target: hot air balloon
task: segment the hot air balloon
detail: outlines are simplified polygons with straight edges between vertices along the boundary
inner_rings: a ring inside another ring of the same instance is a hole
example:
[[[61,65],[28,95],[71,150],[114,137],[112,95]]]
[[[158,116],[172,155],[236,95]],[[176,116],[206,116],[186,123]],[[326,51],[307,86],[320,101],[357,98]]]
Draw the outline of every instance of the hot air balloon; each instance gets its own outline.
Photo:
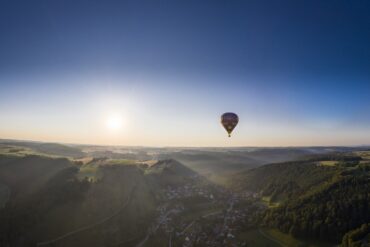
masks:
[[[228,112],[223,114],[222,113],[221,119],[221,123],[227,132],[229,137],[231,137],[231,134],[234,129],[238,123],[239,119],[238,115],[234,113]]]

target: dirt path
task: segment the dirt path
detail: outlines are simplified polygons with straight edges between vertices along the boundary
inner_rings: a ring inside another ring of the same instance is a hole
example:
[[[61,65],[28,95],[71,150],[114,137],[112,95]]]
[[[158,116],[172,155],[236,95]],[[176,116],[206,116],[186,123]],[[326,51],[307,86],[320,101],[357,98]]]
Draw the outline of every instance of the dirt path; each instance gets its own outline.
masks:
[[[61,236],[51,240],[43,242],[38,243],[37,246],[47,246],[53,244],[54,244],[67,238],[85,231],[90,230],[105,223],[120,214],[127,206],[130,202],[133,194],[136,189],[137,185],[135,185],[133,189],[131,191],[125,203],[116,212],[109,216],[97,222],[78,229],[67,233]]]

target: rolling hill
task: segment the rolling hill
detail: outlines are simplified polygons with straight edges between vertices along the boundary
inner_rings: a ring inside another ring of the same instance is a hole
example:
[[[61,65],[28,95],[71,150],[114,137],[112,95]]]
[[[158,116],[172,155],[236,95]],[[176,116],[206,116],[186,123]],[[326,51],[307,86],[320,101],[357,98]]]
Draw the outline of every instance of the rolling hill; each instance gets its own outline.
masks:
[[[36,142],[26,141],[4,140],[0,140],[0,152],[2,149],[6,149],[6,151],[9,151],[14,154],[26,155],[33,154],[39,154],[44,155],[64,157],[80,158],[86,155],[80,149],[75,146],[71,146],[57,143],[52,143]]]
[[[136,165],[104,165],[97,168],[102,175],[98,181],[91,182],[78,176],[80,170],[78,165],[66,159],[58,159],[40,156],[13,157],[9,158],[0,156],[0,183],[9,187],[11,192],[9,200],[5,203],[5,207],[0,210],[0,246],[34,246],[38,243],[43,243],[61,238],[55,242],[63,246],[102,246],[108,236],[112,237],[111,242],[117,242],[141,236],[143,232],[139,230],[146,227],[156,208],[156,200],[151,187],[146,179],[143,171]],[[76,233],[63,238],[63,236],[72,232]]]
[[[248,190],[260,193],[262,198],[267,198],[269,209],[261,215],[259,221],[261,226],[276,228],[295,237],[302,238],[316,239],[339,244],[346,233],[370,222],[369,208],[370,204],[370,182],[369,163],[362,162],[361,157],[349,154],[333,154],[329,156],[318,156],[300,161],[280,163],[267,165],[238,174],[230,181],[230,185],[237,191],[244,191]],[[327,162],[330,157],[334,163]]]
[[[111,244],[127,243],[132,245],[141,239],[146,232],[141,229],[147,229],[152,221],[158,205],[159,191],[169,185],[174,186],[180,185],[197,174],[191,170],[175,160],[162,160],[149,167],[145,167],[124,161],[99,158],[84,164],[66,159],[32,155],[20,156],[11,156],[1,155],[0,160],[0,184],[10,188],[10,196],[0,210],[0,246],[105,246],[107,241]],[[88,179],[96,175],[96,179]]]

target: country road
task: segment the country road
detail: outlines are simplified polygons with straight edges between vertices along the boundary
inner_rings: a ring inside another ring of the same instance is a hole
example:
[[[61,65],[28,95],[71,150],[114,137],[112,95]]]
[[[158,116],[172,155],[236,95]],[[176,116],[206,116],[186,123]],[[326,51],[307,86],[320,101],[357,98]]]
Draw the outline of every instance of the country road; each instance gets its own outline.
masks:
[[[172,213],[176,213],[178,211],[173,209],[169,211],[163,216],[161,216],[159,221],[157,225],[156,226],[152,226],[149,228],[147,233],[144,239],[137,244],[136,247],[140,247],[144,246],[144,245],[151,235],[155,233],[163,222],[165,221],[168,216]]]
[[[224,230],[227,222],[227,218],[228,214],[232,211],[234,205],[234,201],[232,197],[229,201],[229,207],[226,212],[226,215],[224,217],[223,227],[222,227]]]
[[[180,232],[181,235],[185,233],[185,231],[191,227],[195,222],[195,221],[196,220],[192,221],[189,225],[185,227],[181,233]]]
[[[206,217],[217,215],[222,213],[221,209],[220,211],[218,211],[206,214],[201,217],[203,218],[208,218]]]
[[[82,232],[92,229],[105,223],[118,215],[127,207],[131,200],[135,190],[136,190],[137,185],[135,185],[131,191],[125,203],[116,212],[97,222],[80,228],[76,230],[67,233],[54,239],[38,243],[37,242],[37,246],[46,246],[54,244],[67,238]]]
[[[287,246],[281,242],[271,237],[264,232],[260,229],[258,229],[258,232],[263,236],[271,241],[275,242],[276,243],[282,247],[289,247]]]

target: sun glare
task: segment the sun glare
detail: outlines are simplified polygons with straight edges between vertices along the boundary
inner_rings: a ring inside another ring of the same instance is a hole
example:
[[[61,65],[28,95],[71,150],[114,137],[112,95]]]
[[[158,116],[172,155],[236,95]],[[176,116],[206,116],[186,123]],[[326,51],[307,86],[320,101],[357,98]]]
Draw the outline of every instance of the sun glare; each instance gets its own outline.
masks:
[[[107,119],[106,120],[106,127],[110,130],[120,130],[123,126],[123,119],[121,115],[117,113],[115,113],[110,115],[109,115]]]

